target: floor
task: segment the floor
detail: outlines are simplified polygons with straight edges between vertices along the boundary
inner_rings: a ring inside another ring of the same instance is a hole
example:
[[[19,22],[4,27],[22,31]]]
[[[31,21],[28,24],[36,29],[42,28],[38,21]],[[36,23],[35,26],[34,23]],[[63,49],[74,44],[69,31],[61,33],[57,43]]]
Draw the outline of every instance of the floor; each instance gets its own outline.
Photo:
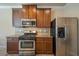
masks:
[[[38,54],[35,56],[55,56],[52,54]],[[18,54],[8,54],[5,56],[18,56]]]
[[[52,54],[38,54],[35,56],[55,56]]]

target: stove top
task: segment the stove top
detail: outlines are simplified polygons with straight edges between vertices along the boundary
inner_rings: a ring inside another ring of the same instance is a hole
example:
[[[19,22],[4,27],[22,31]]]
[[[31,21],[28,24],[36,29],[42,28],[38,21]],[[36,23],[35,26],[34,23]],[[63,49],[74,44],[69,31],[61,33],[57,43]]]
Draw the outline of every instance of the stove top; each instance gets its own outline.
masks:
[[[36,34],[34,33],[23,33],[25,34],[21,36],[20,35],[19,40],[35,40],[36,36]]]

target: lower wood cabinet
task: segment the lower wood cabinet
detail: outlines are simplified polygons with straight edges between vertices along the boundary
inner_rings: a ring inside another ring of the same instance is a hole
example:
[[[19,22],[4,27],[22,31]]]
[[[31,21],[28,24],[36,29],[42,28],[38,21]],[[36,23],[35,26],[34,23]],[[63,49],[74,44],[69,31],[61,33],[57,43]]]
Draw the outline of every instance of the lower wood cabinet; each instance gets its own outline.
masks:
[[[7,37],[7,53],[10,54],[18,54],[19,53],[18,49],[19,47],[18,43],[19,45],[18,37]]]
[[[53,45],[52,40],[53,42],[52,38],[46,37],[37,37],[36,40],[36,54],[53,54]]]
[[[36,54],[53,54],[53,45],[52,40],[53,42],[52,38],[48,37],[37,37],[35,42],[36,42],[35,46],[36,45],[35,49],[36,47]],[[19,41],[18,37],[7,37],[7,53],[10,54],[18,54],[19,52]]]

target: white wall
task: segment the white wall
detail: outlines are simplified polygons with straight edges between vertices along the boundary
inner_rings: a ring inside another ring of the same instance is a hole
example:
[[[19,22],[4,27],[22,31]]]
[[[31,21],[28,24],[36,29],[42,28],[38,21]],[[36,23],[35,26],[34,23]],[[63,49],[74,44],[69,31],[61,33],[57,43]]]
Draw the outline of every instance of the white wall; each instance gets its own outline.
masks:
[[[56,17],[60,17],[64,16],[64,6],[61,7],[53,8],[52,9],[54,12],[55,10],[54,16]]]
[[[10,8],[4,8],[2,9],[1,7],[0,11],[0,53],[2,53],[6,51],[4,50],[5,51],[1,50],[2,48],[6,48],[6,37],[9,35],[11,35],[15,33],[14,28],[12,26],[12,9]]]
[[[65,16],[76,17],[79,17],[79,4],[75,3],[70,3],[72,4],[68,4],[64,7],[65,13],[64,17]]]
[[[52,6],[52,11],[54,8],[55,14],[55,16],[59,17],[63,16],[61,17],[79,17],[79,3],[68,3],[64,6],[58,7],[53,8]]]

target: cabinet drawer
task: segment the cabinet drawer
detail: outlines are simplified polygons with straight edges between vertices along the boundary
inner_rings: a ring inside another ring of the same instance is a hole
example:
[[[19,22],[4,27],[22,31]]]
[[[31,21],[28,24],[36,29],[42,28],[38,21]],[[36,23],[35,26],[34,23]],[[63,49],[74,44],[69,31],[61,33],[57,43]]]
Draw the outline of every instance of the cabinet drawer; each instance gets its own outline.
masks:
[[[8,54],[16,54],[14,53],[18,54],[20,52],[16,51],[8,51]]]

